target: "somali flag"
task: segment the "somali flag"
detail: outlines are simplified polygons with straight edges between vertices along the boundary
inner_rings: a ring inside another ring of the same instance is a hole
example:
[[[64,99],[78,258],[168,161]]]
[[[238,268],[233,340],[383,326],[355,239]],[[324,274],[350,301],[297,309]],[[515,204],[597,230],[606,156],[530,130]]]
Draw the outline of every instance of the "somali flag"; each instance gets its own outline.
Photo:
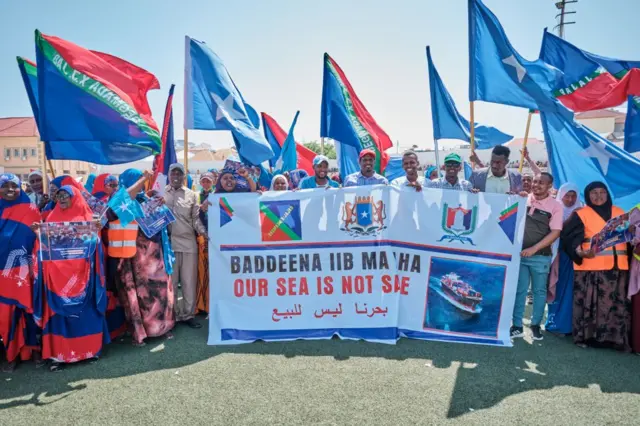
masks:
[[[443,83],[432,59],[429,47],[427,46],[426,51],[428,63],[431,103],[432,120],[434,136],[434,140],[447,139],[455,139],[470,143],[470,122],[463,117],[458,111],[452,98]],[[474,138],[476,149],[488,149],[497,145],[501,145],[513,139],[513,136],[504,133],[495,128],[474,124],[475,129]]]
[[[36,30],[36,48],[37,64],[34,70],[27,67],[28,63],[19,60],[25,85],[34,111],[41,139],[46,142],[47,156],[54,159],[74,159],[103,164],[114,164],[128,162],[158,153],[161,145],[158,129],[152,117],[146,96],[148,91],[160,87],[154,75],[122,59],[101,52],[91,51],[59,38],[45,35]]]
[[[187,37],[185,39],[185,115],[184,128],[188,129],[228,131],[232,133],[237,150],[240,156],[253,164],[259,164],[273,158],[274,152],[262,133],[259,129],[260,119],[255,110],[246,102],[231,77],[220,57],[203,42]]]
[[[283,144],[280,155],[276,163],[277,174],[295,170],[297,166],[298,158],[296,148],[296,143],[294,137],[294,130],[299,114],[298,110],[295,115],[286,138]]]
[[[613,198],[614,203],[627,211],[637,204],[640,191],[640,160],[636,158],[587,127],[572,120],[567,120],[560,114],[540,112],[551,171],[555,179],[554,184],[558,187],[567,182],[576,184],[579,188],[584,189],[590,182],[599,181],[606,183]]]
[[[118,217],[122,225],[125,226],[138,218],[144,217],[144,213],[140,205],[137,201],[132,199],[124,186],[120,186],[119,190],[113,195],[109,201],[108,205],[111,209]]]

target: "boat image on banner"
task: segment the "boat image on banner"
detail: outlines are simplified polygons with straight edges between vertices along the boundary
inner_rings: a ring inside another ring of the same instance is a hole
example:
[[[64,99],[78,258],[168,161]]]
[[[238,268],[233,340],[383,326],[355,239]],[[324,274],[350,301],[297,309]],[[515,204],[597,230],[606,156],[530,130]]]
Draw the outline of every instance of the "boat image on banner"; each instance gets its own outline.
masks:
[[[505,266],[485,263],[431,257],[424,323],[424,329],[433,329],[447,332],[479,335],[486,336],[497,336],[506,270]]]

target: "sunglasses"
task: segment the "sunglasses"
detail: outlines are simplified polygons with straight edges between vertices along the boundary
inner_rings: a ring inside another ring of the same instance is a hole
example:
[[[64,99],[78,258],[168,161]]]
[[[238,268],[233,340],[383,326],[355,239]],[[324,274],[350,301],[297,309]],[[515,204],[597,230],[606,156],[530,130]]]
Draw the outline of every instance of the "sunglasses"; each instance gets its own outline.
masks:
[[[70,199],[70,195],[68,193],[64,192],[63,192],[56,195],[56,199],[61,201],[65,200]]]
[[[447,162],[446,164],[445,162],[445,167],[456,167],[460,165],[460,163],[454,162]]]

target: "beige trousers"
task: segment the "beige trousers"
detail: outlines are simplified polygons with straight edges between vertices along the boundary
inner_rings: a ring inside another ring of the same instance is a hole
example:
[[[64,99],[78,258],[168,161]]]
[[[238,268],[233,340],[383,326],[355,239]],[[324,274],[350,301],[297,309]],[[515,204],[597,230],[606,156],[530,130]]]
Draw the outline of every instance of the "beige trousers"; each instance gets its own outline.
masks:
[[[174,305],[176,321],[185,321],[194,317],[196,304],[197,286],[197,281],[198,253],[189,253],[175,252],[176,261],[173,266],[172,280],[174,287],[174,295],[175,301]],[[182,298],[179,297],[178,287],[179,282],[181,285]]]

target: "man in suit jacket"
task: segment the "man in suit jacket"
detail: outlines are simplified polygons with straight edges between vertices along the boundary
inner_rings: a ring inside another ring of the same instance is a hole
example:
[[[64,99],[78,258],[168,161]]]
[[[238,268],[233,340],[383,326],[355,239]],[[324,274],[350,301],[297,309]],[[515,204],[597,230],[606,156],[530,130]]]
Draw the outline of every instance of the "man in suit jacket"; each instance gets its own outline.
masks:
[[[520,193],[522,190],[522,177],[520,173],[514,170],[508,170],[507,166],[509,162],[510,149],[505,146],[496,146],[493,150],[489,167],[473,171],[469,179],[474,188],[481,192],[498,193]]]

